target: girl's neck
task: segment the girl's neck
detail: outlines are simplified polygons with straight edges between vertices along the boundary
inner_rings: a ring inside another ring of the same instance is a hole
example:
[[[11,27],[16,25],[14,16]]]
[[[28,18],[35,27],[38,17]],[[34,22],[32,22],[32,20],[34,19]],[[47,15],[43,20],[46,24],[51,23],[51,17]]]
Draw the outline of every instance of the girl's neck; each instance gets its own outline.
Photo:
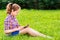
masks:
[[[12,13],[10,14],[14,17],[17,17]]]

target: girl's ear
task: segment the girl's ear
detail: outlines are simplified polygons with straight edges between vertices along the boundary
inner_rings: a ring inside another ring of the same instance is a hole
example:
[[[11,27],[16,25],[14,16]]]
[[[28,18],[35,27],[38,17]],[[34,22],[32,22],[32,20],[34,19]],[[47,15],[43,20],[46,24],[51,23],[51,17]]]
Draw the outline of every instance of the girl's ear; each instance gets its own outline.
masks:
[[[13,9],[12,12],[14,12]]]

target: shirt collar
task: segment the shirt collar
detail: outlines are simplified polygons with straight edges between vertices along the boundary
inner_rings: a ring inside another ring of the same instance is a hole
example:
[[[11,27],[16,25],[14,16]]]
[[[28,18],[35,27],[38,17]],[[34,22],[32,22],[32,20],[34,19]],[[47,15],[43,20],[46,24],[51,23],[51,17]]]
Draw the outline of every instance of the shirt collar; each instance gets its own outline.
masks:
[[[10,17],[15,18],[13,15],[9,14]]]

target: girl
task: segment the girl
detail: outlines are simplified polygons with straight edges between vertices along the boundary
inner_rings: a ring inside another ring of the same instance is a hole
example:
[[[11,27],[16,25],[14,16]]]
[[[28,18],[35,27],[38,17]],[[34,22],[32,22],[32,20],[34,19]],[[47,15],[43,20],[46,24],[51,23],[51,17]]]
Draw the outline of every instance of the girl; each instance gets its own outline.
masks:
[[[15,4],[9,3],[6,8],[7,13],[8,15],[5,20],[4,22],[5,26],[5,34],[8,35],[15,36],[13,35],[22,34],[26,34],[27,33],[32,36],[39,36],[46,37],[50,37],[48,36],[47,36],[38,32],[35,30],[29,27],[29,25],[28,25],[24,27],[22,27],[22,26],[18,24],[18,22],[16,18],[17,13],[18,15],[19,10],[21,10],[21,7],[17,4]]]

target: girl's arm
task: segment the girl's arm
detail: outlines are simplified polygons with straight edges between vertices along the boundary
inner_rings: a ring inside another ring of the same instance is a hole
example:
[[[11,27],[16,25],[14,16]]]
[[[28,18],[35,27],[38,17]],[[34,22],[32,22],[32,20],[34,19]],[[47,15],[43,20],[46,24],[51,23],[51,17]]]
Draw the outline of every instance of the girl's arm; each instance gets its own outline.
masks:
[[[17,28],[6,30],[5,31],[6,34],[9,33],[16,31],[23,29],[23,27],[19,27]]]

